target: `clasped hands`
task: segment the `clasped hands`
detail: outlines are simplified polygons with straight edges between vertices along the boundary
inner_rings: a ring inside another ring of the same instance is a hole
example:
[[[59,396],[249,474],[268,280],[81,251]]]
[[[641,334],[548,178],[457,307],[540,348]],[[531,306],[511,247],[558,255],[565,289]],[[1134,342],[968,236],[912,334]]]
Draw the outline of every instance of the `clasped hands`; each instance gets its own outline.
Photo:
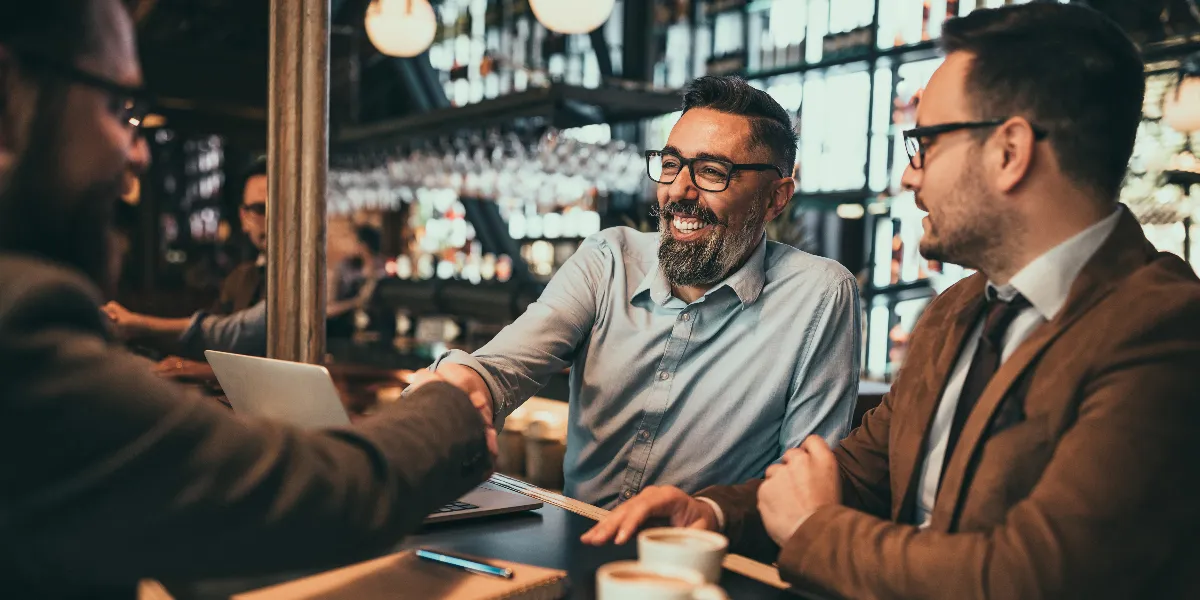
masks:
[[[494,423],[491,393],[482,377],[469,367],[452,363],[444,363],[438,367],[436,372],[425,369],[416,372],[405,391],[413,391],[430,382],[435,381],[450,384],[464,392],[479,412],[484,422],[487,445],[492,458],[492,464],[496,464],[498,453],[497,432]]]
[[[836,458],[822,437],[811,435],[799,447],[787,451],[780,462],[768,468],[757,494],[757,506],[767,533],[781,547],[792,537],[801,524],[821,507],[841,504],[841,485]],[[668,518],[671,526],[718,530],[717,514],[708,503],[697,499],[674,487],[648,487],[643,492],[619,506],[607,517],[582,536],[581,541],[590,545],[600,545],[613,541],[618,544],[627,543],[649,518]]]

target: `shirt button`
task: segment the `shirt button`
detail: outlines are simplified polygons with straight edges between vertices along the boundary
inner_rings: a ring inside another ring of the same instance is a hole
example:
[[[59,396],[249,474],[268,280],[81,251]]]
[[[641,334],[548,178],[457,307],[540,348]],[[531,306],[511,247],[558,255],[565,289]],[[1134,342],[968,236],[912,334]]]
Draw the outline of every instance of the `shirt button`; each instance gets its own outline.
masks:
[[[632,490],[627,489],[622,492],[622,497],[627,500],[631,498],[632,498],[633,494]]]
[[[668,379],[669,377],[669,373],[665,371],[661,371],[658,375],[658,379],[664,381]]]
[[[682,321],[686,322],[690,321],[691,315],[688,313],[684,313],[681,317]]]
[[[638,434],[638,438],[643,441],[645,441],[649,439],[650,435],[648,431],[646,430],[641,430]]]

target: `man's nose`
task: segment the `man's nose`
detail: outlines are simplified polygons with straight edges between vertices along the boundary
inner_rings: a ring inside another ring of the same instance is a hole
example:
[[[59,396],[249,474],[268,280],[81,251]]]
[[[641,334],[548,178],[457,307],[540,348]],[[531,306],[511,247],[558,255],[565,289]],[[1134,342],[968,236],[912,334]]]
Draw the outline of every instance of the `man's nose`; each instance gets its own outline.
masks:
[[[699,198],[699,190],[695,185],[691,176],[691,167],[685,165],[680,171],[673,182],[668,187],[668,200],[672,201],[691,200],[695,200]]]
[[[914,168],[911,163],[906,166],[901,179],[901,185],[904,190],[913,191],[917,191],[920,187],[922,176],[922,170]]]

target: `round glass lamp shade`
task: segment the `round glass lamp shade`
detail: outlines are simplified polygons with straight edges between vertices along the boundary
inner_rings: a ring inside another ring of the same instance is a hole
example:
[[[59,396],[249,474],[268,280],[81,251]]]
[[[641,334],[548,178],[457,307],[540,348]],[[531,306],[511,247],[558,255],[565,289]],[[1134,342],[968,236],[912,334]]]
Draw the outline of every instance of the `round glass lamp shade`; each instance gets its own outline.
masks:
[[[578,34],[589,33],[605,23],[613,11],[615,0],[529,0],[529,4],[537,20],[549,30],[562,34]]]
[[[412,57],[421,54],[431,45],[437,30],[437,19],[433,8],[428,0],[372,0],[367,9],[365,20],[365,29],[372,44],[383,54],[396,57]]]

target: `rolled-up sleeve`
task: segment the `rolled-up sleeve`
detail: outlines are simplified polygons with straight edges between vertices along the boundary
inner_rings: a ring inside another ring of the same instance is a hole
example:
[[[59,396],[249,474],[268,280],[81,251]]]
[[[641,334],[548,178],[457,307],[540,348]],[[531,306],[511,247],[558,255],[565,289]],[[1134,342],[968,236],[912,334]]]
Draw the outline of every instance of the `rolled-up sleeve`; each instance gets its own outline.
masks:
[[[819,308],[812,316],[806,331],[807,347],[795,372],[795,377],[780,436],[781,453],[799,446],[808,435],[815,434],[825,439],[833,448],[849,433],[858,391],[861,338],[861,315],[857,285],[853,277],[847,276],[831,287]]]
[[[487,384],[493,400],[496,422],[499,426],[505,417],[546,385],[552,375],[569,367],[578,347],[590,332],[612,275],[613,255],[605,240],[593,237],[586,240],[554,276],[541,296],[516,320],[504,329],[490,342],[473,354],[457,351],[451,351],[439,357],[430,369],[435,370],[445,362],[467,366],[478,372]]]

